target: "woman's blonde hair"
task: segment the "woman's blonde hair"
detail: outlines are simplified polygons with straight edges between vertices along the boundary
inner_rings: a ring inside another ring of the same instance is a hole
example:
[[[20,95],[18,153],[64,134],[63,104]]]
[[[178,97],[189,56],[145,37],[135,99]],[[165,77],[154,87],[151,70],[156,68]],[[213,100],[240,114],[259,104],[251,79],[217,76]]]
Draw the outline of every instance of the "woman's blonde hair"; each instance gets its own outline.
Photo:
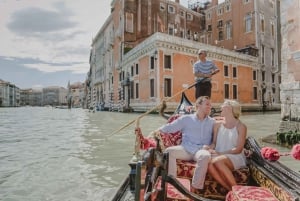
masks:
[[[225,100],[223,104],[221,105],[224,106],[231,106],[232,108],[233,115],[236,119],[240,119],[239,118],[241,114],[241,106],[237,101],[233,100]]]

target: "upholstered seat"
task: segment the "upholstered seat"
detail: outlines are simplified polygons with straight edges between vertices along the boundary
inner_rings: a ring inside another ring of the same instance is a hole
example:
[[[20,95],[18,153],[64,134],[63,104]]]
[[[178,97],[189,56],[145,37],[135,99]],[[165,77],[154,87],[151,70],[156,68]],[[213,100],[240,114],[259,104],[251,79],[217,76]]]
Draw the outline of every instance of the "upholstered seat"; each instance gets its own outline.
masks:
[[[206,176],[204,188],[203,190],[192,189],[192,187],[190,187],[193,191],[195,193],[207,198],[218,199],[223,199],[224,201],[226,194],[229,192],[224,188],[213,178],[208,173]],[[194,171],[196,165],[195,161],[186,161],[177,159],[177,178],[188,179],[191,181]],[[165,133],[160,133],[156,136],[160,139],[160,146],[162,150],[164,150],[168,147],[178,145],[181,143],[181,139],[182,135],[180,132],[178,132],[173,134]],[[237,170],[233,171],[233,174],[235,178],[238,185],[247,185],[250,173],[249,169],[248,167],[244,167]]]

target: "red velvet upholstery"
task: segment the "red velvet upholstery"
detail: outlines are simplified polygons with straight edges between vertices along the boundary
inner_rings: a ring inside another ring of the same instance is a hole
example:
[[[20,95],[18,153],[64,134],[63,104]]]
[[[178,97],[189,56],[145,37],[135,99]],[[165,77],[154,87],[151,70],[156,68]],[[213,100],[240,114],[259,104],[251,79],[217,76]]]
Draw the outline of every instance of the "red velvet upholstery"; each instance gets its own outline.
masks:
[[[190,201],[190,199],[186,197],[181,193],[174,187],[170,184],[167,184],[167,197],[166,201]],[[189,190],[190,190],[190,181],[189,179],[177,178],[180,183],[186,188]],[[161,177],[159,177],[155,186],[156,190],[161,190]]]
[[[224,188],[217,182],[208,174],[207,174],[205,182],[204,189],[202,190],[192,189],[195,193],[208,198],[217,199],[225,199],[225,195],[229,192]],[[195,162],[193,161],[185,161],[177,159],[177,177],[191,180],[192,179],[195,167]],[[167,147],[171,146],[180,145],[182,136],[181,132],[178,132],[174,134],[164,133],[159,133],[158,137],[160,138],[160,145],[163,151]],[[249,168],[245,167],[238,170],[233,171],[233,173],[236,179],[238,185],[245,185],[248,183],[248,179],[250,174]]]
[[[226,197],[226,201],[240,201],[244,200],[251,201],[278,201],[271,192],[267,189],[262,187],[248,186],[242,186],[236,185],[238,186],[233,186],[232,191],[229,192]]]
[[[202,190],[194,190],[195,193],[208,198],[217,199],[224,199],[227,192],[227,190],[221,186],[218,182],[213,179],[211,175],[207,174],[205,180],[204,189]],[[191,179],[193,175],[196,164],[194,161],[186,161],[177,159],[177,177],[182,178],[186,178]],[[237,170],[233,171],[234,176],[238,185],[247,185],[249,176],[250,174],[248,166]]]

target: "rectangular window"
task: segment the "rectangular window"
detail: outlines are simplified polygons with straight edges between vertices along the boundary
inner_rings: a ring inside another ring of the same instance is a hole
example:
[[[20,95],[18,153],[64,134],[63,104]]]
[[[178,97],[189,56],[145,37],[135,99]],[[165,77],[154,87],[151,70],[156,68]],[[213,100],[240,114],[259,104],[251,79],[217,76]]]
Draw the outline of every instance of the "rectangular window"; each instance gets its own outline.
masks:
[[[139,73],[139,67],[137,63],[136,65],[136,69],[135,67],[136,75],[140,74]]]
[[[169,78],[165,78],[164,81],[164,96],[167,97],[171,97],[171,90],[172,80]]]
[[[233,92],[232,96],[233,94],[233,99],[237,99],[237,93],[238,95],[237,89],[237,85],[232,85],[232,91],[233,89],[232,93]]]
[[[134,83],[132,80],[130,83],[130,98],[133,99],[134,99]]]
[[[275,49],[271,48],[271,65],[274,66],[275,66],[275,58],[274,60],[275,57],[274,50]]]
[[[264,64],[265,62],[265,49],[264,45],[261,45],[261,63]]]
[[[275,27],[274,22],[271,22],[271,35],[274,39],[275,35]]]
[[[224,84],[224,97],[225,99],[229,99],[229,84]]]
[[[139,97],[139,83],[136,83],[135,85],[136,87],[135,88],[136,92],[135,90],[136,94],[135,92],[136,97],[135,95],[136,99],[140,98]]]
[[[272,82],[274,85],[275,81],[275,74],[272,74]]]
[[[155,88],[154,83],[154,79],[150,79],[150,97],[154,97],[155,96],[154,91]]]
[[[210,31],[208,32],[212,31],[212,25],[208,25],[207,27],[207,31]]]
[[[187,13],[187,20],[192,21],[193,19],[193,15],[189,13]]]
[[[153,70],[154,68],[155,60],[154,56],[151,56],[150,59],[150,69]]]
[[[165,4],[164,3],[160,3],[160,10],[163,11],[165,10]]]
[[[133,13],[130,13],[126,12],[126,19],[125,23],[126,31],[127,32],[133,33],[134,31],[133,26],[134,28],[133,23],[134,25],[133,20]]]
[[[257,100],[258,97],[257,92],[257,87],[253,87],[253,99],[256,100]]]
[[[233,78],[237,78],[237,67],[233,67],[232,70],[232,76]]]
[[[119,81],[122,81],[122,72],[120,72],[119,75]]]
[[[223,13],[223,7],[219,7],[221,8],[218,8],[217,13],[217,15],[222,15]]]
[[[165,55],[164,58],[164,68],[167,69],[171,69],[171,56],[169,55]]]
[[[229,67],[226,65],[224,65],[224,76],[227,77],[229,76]]]
[[[245,19],[245,31],[246,33],[252,31],[252,17],[251,13],[247,13],[249,14],[246,14]]]
[[[226,5],[225,6],[225,12],[227,12],[231,11],[231,6],[232,5],[228,4]]]
[[[180,10],[180,15],[181,17],[185,17],[185,12],[182,10]]]
[[[175,13],[175,8],[174,7],[169,5],[168,8],[168,12],[171,13]]]
[[[227,21],[226,24],[226,38],[227,40],[232,38],[232,21]]]
[[[260,18],[261,32],[263,32],[264,34],[265,30],[265,26],[264,15],[262,14],[260,14]]]
[[[170,35],[174,35],[174,24],[169,24],[168,27],[168,34]]]
[[[224,40],[224,38],[223,31],[219,31],[219,41]]]
[[[223,22],[224,21],[220,20],[219,19],[217,27],[220,28],[224,27],[223,26]]]
[[[134,76],[134,68],[135,67],[131,66],[131,76]]]
[[[206,14],[206,18],[207,20],[211,19],[211,11],[208,11]]]
[[[257,73],[254,69],[253,72],[253,80],[257,80]]]
[[[262,81],[265,81],[265,71],[262,71]]]

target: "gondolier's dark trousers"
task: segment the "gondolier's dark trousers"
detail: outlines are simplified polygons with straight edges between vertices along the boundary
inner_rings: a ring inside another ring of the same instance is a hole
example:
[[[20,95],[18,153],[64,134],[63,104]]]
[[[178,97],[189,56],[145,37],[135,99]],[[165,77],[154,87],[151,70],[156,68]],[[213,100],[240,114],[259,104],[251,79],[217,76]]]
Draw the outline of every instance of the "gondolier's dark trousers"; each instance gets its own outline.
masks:
[[[206,96],[211,97],[211,91],[212,85],[210,81],[204,81],[202,82],[198,82],[195,86],[196,90],[195,91],[195,95],[196,99],[201,96]]]

